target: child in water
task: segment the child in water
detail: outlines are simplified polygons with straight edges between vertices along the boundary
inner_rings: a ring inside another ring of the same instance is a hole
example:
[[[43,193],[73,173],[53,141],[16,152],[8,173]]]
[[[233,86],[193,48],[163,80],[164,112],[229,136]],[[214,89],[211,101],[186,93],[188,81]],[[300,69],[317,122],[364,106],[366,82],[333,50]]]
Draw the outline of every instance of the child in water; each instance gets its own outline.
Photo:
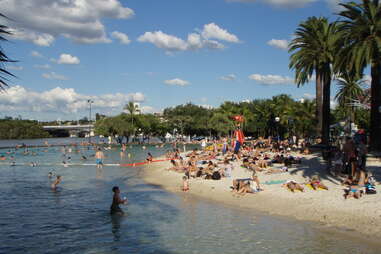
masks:
[[[189,185],[188,178],[185,176],[183,176],[182,180],[183,178],[182,188],[181,188],[183,192],[189,191],[190,187],[189,189]]]
[[[120,197],[120,191],[118,186],[114,186],[112,189],[113,193],[114,192],[112,204],[110,208],[110,214],[113,215],[122,215],[124,214],[123,210],[118,206],[121,204],[127,204],[127,199],[125,198],[122,200]]]
[[[59,175],[57,175],[56,180],[51,184],[51,188],[52,190],[56,190],[57,189],[57,185],[61,182],[61,176]]]

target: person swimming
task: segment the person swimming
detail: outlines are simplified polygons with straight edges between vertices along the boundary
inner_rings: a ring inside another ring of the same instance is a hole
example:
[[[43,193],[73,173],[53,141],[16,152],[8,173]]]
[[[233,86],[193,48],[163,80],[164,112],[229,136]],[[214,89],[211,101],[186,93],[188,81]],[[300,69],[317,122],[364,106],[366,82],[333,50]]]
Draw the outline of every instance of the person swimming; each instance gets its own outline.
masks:
[[[118,186],[114,186],[112,189],[113,193],[114,191],[113,200],[110,209],[110,214],[113,215],[123,215],[124,213],[122,209],[121,209],[119,205],[122,204],[127,204],[127,198],[121,199],[120,196],[120,191]]]

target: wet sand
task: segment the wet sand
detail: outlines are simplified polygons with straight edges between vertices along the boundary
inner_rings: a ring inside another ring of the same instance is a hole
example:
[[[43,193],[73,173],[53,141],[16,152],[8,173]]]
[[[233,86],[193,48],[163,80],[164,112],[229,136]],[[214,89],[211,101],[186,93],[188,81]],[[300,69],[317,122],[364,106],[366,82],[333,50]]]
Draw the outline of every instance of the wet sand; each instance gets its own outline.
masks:
[[[341,228],[351,232],[359,232],[359,236],[375,238],[381,236],[381,215],[380,188],[376,186],[378,194],[372,195],[365,195],[358,200],[352,198],[345,201],[343,196],[345,187],[340,184],[339,179],[326,173],[324,162],[317,155],[310,155],[302,157],[302,164],[288,169],[290,171],[286,173],[267,175],[263,173],[258,173],[261,182],[284,180],[294,180],[300,183],[304,183],[307,177],[318,174],[329,190],[320,190],[314,191],[305,186],[305,192],[292,192],[282,187],[282,184],[262,184],[263,192],[241,196],[231,193],[232,179],[250,177],[251,173],[242,168],[238,162],[233,163],[234,169],[231,178],[224,178],[219,181],[198,179],[190,179],[190,190],[187,194],[209,199],[239,208],[245,208],[254,209],[271,214],[291,217],[300,220],[310,221],[327,228]],[[182,192],[180,188],[183,174],[165,170],[171,166],[169,162],[152,163],[145,168],[142,178],[149,183],[159,185],[170,192]],[[380,161],[375,159],[368,159],[368,166],[371,171],[379,171],[381,167]],[[280,165],[272,168],[280,168]]]

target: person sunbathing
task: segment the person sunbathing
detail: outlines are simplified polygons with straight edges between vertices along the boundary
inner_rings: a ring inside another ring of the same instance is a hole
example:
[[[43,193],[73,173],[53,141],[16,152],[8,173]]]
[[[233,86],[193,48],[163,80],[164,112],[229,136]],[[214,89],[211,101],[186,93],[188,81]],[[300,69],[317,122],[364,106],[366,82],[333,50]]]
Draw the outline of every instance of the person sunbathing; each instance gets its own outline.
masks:
[[[313,176],[309,182],[309,183],[314,190],[317,190],[318,188],[326,190],[328,190],[328,187],[322,183],[319,176]]]
[[[255,182],[258,188],[258,190],[263,190],[260,186],[260,182],[258,177],[254,171],[251,178],[238,179],[234,179],[232,185],[233,185],[232,187],[233,191],[237,191],[237,192],[246,184],[251,182],[251,181]]]
[[[239,195],[243,195],[242,196],[246,194],[247,193],[255,193],[259,191],[254,188],[252,188],[250,182],[247,182],[242,185],[241,185],[240,189],[235,192]]]
[[[269,168],[265,174],[270,174],[283,173],[288,172],[288,168],[286,167],[282,167],[281,169]]]
[[[258,170],[259,172],[259,168],[258,165],[257,167],[255,163],[251,162],[250,163],[248,159],[244,159],[243,162],[242,167],[243,167],[251,171],[256,171]]]
[[[358,185],[352,184],[354,185],[351,185],[348,189],[344,190],[345,192],[345,194],[343,195],[345,199],[347,199],[351,197],[356,198],[354,199],[358,199],[362,196],[363,192]]]
[[[304,188],[299,184],[296,182],[292,180],[289,181],[287,181],[284,185],[283,183],[283,187],[285,187],[289,189],[290,191],[294,193],[296,189],[297,190],[300,190],[298,191],[304,192]]]
[[[268,165],[266,161],[261,158],[256,162],[256,166],[257,164],[259,168],[267,168]]]

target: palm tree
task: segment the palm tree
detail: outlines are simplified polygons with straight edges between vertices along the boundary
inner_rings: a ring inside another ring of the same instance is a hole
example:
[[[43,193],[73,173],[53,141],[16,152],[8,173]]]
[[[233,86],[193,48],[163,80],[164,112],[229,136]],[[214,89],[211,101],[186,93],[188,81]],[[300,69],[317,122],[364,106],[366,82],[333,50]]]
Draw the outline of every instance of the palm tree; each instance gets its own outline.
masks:
[[[138,113],[139,111],[140,113],[140,110],[137,104],[136,105],[133,101],[129,101],[128,104],[125,105],[124,110],[128,111],[130,115],[131,119],[132,126],[133,132],[133,136],[135,135],[134,122],[133,123],[134,119],[134,114]]]
[[[354,120],[355,112],[355,108],[353,104],[356,100],[359,100],[363,95],[364,97],[364,92],[363,88],[366,82],[366,81],[362,79],[357,75],[347,72],[343,72],[345,73],[341,73],[337,79],[338,91],[335,97],[341,107],[344,109],[346,116],[350,118],[350,122],[353,123],[355,119]]]
[[[7,83],[8,79],[7,76],[11,76],[14,77],[14,75],[6,70],[4,64],[10,62],[16,62],[12,60],[6,55],[1,46],[0,47],[0,90],[6,89],[4,88],[9,85]],[[0,41],[4,42],[8,40],[3,36],[7,35],[9,35],[12,34],[8,31],[8,27],[4,25],[0,25]],[[6,18],[7,17],[0,13],[0,17],[2,18]]]
[[[295,70],[295,81],[298,87],[310,81],[315,73],[316,77],[316,116],[318,120],[318,132],[321,133],[323,144],[329,144],[330,108],[330,85],[333,74],[332,65],[334,62],[337,43],[340,39],[336,23],[329,23],[327,19],[323,17],[311,17],[300,24],[295,33],[295,37],[291,42],[289,46],[289,51],[291,54],[289,67]]]
[[[363,0],[362,3],[349,2],[344,4],[339,4],[345,9],[338,14],[345,19],[340,22],[339,30],[343,32],[344,44],[341,50],[339,58],[339,68],[346,68],[355,71],[359,74],[362,74],[365,67],[371,65],[371,106],[370,129],[370,145],[372,150],[381,150],[381,88],[381,2],[378,0]]]

